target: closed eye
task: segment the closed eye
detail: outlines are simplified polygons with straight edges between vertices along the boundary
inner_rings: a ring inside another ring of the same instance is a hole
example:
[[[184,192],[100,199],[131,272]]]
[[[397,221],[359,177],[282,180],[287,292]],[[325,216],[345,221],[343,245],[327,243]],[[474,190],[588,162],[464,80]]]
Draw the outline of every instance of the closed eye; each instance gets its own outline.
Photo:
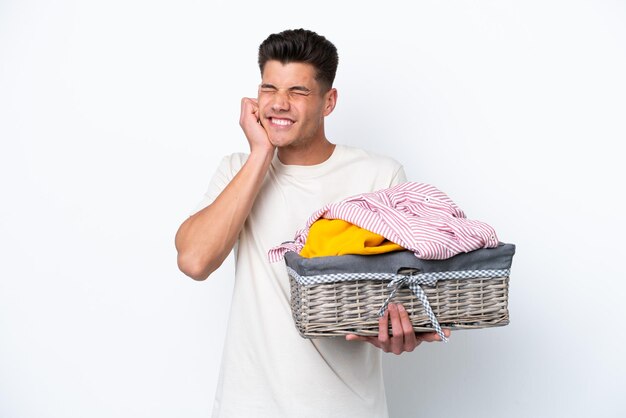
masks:
[[[295,95],[307,96],[311,94],[311,90],[305,87],[301,87],[299,86],[297,87],[293,87],[289,89],[290,93],[297,94]]]
[[[302,86],[294,86],[287,89],[288,95],[293,96],[309,96],[313,92],[306,87]],[[259,92],[267,94],[276,93],[280,90],[276,86],[269,84],[261,84],[259,87]]]

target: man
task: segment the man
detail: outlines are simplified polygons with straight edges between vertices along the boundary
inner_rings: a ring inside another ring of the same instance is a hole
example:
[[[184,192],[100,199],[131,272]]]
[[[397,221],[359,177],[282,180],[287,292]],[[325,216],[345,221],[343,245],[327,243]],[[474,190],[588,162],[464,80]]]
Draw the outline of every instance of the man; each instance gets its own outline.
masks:
[[[181,225],[176,237],[179,269],[195,280],[204,280],[219,267],[234,247],[236,259],[236,277],[214,413],[218,417],[386,417],[387,413],[382,374],[380,350],[397,354],[412,350],[423,341],[439,340],[435,333],[415,334],[403,306],[391,304],[385,316],[381,318],[379,337],[348,336],[344,339],[336,338],[309,340],[300,337],[292,321],[289,299],[289,284],[285,265],[268,263],[267,250],[291,238],[313,212],[326,204],[357,194],[389,187],[406,180],[402,166],[394,160],[354,148],[333,144],[325,137],[324,120],[335,108],[338,93],[333,86],[338,60],[335,45],[314,32],[298,29],[271,35],[259,47],[259,64],[262,78],[257,99],[242,98],[240,124],[249,143],[250,155],[234,154],[224,158],[212,180],[200,210]],[[389,320],[394,334],[388,335]]]

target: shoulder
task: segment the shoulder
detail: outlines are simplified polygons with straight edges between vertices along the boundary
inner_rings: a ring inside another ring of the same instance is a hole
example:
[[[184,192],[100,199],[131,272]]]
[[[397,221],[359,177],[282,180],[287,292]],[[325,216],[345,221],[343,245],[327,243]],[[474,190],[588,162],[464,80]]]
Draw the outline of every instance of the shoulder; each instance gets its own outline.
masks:
[[[402,164],[395,159],[391,157],[360,148],[343,145],[337,145],[339,148],[342,161],[342,164],[349,165],[356,169],[375,170],[381,173],[391,173],[393,176],[403,170]]]
[[[233,153],[223,157],[218,167],[217,171],[227,176],[234,176],[243,166],[248,158],[249,154],[245,153]]]
[[[221,192],[225,189],[228,184],[235,176],[243,166],[248,157],[248,154],[240,153],[233,153],[222,158],[209,183],[207,190],[203,198],[196,208],[197,211],[207,206],[214,201]]]
[[[395,168],[399,168],[403,165],[393,158],[364,149],[345,145],[337,145],[345,162],[355,163],[376,164],[377,166]]]
[[[406,181],[406,176],[404,170],[403,165],[394,158],[364,149],[345,145],[337,145],[339,151],[340,161],[341,165],[348,168],[353,176],[364,180],[371,178],[372,188],[382,188],[389,187],[398,183]]]

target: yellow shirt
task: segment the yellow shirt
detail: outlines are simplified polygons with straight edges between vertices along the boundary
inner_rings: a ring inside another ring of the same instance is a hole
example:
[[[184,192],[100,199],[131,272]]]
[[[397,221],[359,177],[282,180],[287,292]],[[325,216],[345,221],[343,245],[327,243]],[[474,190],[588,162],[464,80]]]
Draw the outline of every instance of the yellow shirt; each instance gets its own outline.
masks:
[[[322,218],[313,223],[310,229],[304,246],[300,254],[301,256],[306,258],[352,254],[368,255],[385,253],[400,250],[404,250],[404,248],[388,240],[382,236],[340,219],[324,219]]]

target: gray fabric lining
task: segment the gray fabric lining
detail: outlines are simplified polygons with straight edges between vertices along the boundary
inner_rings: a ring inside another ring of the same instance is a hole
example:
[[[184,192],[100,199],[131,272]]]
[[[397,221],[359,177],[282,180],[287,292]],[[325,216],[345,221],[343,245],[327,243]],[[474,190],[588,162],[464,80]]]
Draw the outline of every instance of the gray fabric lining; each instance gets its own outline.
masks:
[[[294,252],[286,252],[285,259],[287,266],[294,270],[301,276],[312,276],[343,273],[397,273],[403,269],[415,269],[417,273],[430,273],[450,271],[497,270],[510,269],[515,251],[515,244],[500,243],[496,248],[484,248],[460,254],[445,260],[425,260],[417,258],[413,252],[407,250],[377,255],[349,255],[311,258],[305,258]]]

